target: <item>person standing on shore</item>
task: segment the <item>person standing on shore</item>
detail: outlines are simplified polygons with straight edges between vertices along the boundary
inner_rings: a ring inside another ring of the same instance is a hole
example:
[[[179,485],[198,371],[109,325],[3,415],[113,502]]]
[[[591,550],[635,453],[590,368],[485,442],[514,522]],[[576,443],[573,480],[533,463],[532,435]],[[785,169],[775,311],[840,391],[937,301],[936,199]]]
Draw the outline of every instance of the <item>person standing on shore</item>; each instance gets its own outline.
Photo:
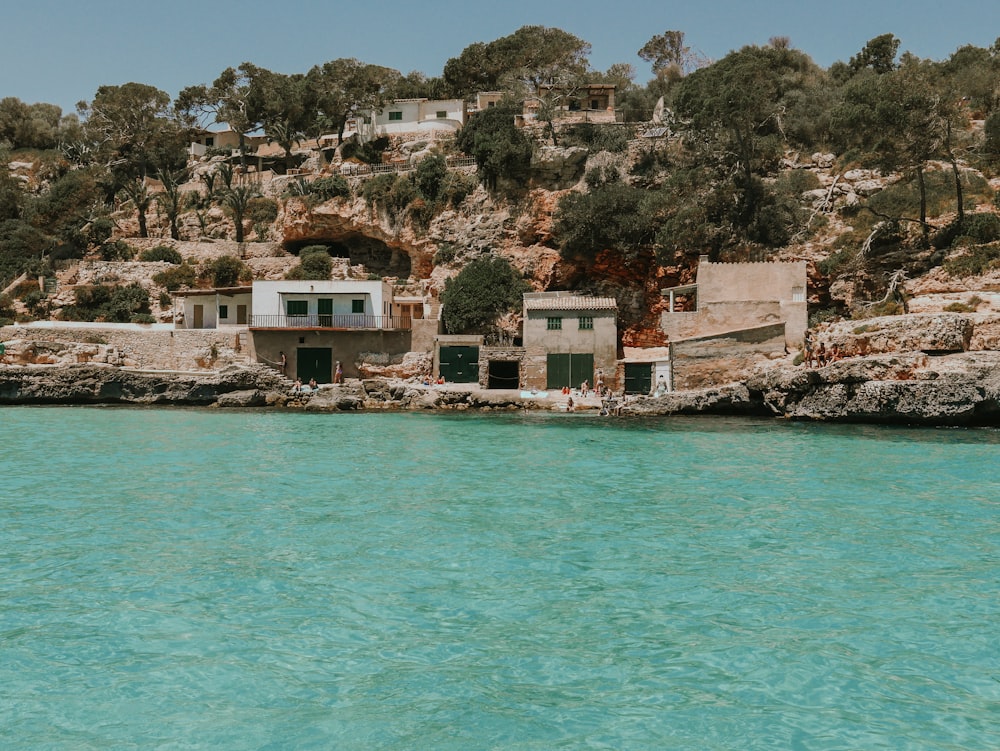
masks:
[[[343,380],[343,373],[341,363],[340,361],[337,361],[334,376],[334,384],[341,384]]]

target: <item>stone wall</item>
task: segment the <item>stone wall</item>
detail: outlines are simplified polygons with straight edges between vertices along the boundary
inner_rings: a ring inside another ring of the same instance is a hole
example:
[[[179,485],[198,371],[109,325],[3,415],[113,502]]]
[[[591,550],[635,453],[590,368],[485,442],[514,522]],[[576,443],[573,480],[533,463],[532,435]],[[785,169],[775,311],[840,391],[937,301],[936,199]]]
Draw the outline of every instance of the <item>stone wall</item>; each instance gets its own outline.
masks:
[[[105,363],[145,369],[190,371],[219,369],[229,365],[249,363],[245,329],[237,328],[218,330],[176,330],[166,327],[145,326],[138,324],[60,324],[52,322],[45,326],[10,325],[0,329],[0,339],[6,343],[6,361],[11,364]]]
[[[672,357],[673,387],[677,390],[701,389],[744,379],[763,364],[786,356],[784,323],[769,325],[729,332],[722,334],[675,342],[671,345]]]
[[[518,383],[509,385],[509,389],[516,389],[526,382],[526,369],[525,350],[521,347],[481,347],[479,355],[479,386],[484,389],[489,387],[489,362],[494,361],[516,361],[518,365]]]
[[[348,378],[366,377],[367,373],[362,372],[364,363],[376,353],[384,362],[379,367],[389,364],[393,358],[402,365],[404,355],[411,351],[411,332],[406,330],[369,330],[347,331],[289,329],[285,330],[257,330],[250,332],[250,354],[259,362],[273,366],[280,361],[281,352],[285,353],[287,360],[286,375],[294,379],[297,369],[297,348],[328,348],[332,350],[332,368],[338,360],[342,366],[344,376]],[[322,382],[332,382],[332,371],[330,379]]]

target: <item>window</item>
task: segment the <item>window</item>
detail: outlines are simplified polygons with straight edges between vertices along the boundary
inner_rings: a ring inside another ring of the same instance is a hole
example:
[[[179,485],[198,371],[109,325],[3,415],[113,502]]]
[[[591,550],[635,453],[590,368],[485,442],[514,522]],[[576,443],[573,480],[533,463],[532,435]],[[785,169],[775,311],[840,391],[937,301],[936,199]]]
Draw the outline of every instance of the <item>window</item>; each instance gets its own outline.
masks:
[[[365,313],[365,303],[364,299],[354,299],[351,301],[352,307],[352,314],[361,314]]]
[[[806,298],[805,293],[805,287],[797,286],[792,288],[792,302],[805,302]]]
[[[207,137],[205,140],[205,146],[208,147],[214,147],[214,137]]]
[[[592,330],[594,326],[593,321],[593,316],[579,316],[578,321],[578,326],[580,330]]]
[[[446,119],[447,117],[447,111],[437,111],[435,116],[439,119]]]
[[[228,319],[228,310],[228,305],[220,304],[218,310],[219,320]]]
[[[304,300],[288,300],[286,303],[286,314],[289,316],[304,316],[308,314],[308,301]]]
[[[596,110],[600,108],[599,106],[600,102],[596,99],[592,99],[594,100],[591,100],[591,108],[592,110]]]
[[[495,101],[490,101],[487,103],[487,107],[490,108],[497,106]]]
[[[562,330],[562,317],[547,317],[547,330]]]
[[[403,115],[402,111],[390,111],[388,114],[388,121],[402,121],[402,115]]]

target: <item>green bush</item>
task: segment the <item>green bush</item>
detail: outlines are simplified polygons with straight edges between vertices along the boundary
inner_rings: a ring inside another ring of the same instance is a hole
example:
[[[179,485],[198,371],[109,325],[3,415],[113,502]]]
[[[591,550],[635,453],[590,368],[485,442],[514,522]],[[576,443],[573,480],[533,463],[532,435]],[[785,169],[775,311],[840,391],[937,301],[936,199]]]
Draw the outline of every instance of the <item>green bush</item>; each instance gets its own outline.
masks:
[[[143,262],[165,262],[178,265],[184,261],[181,255],[175,248],[164,245],[159,245],[144,251],[139,255],[139,260]]]
[[[306,185],[306,190],[308,194],[314,196],[320,200],[325,201],[340,197],[349,198],[351,195],[351,190],[348,181],[341,175],[330,175],[332,176],[319,178]]]
[[[392,173],[382,173],[366,181],[363,186],[362,191],[362,195],[366,203],[370,209],[378,205],[383,205],[386,197],[392,189],[396,179],[396,175]]]
[[[441,297],[443,323],[448,334],[471,333],[486,333],[493,326],[500,315],[520,309],[524,292],[529,291],[530,287],[506,259],[498,256],[483,256],[472,261],[455,277],[446,281]]]
[[[421,195],[429,202],[436,202],[441,196],[444,186],[446,175],[448,174],[446,160],[444,156],[437,154],[433,154],[424,158],[417,164],[414,174],[414,182]]]
[[[434,254],[432,261],[435,266],[451,263],[456,257],[459,249],[454,245],[450,243],[442,243]]]
[[[153,282],[171,292],[184,287],[190,287],[194,286],[197,276],[197,270],[190,264],[184,262],[177,266],[156,274],[152,278]]]
[[[994,243],[989,245],[980,245],[971,247],[960,255],[947,259],[942,265],[944,269],[950,276],[958,278],[973,276],[977,276],[1000,265],[1000,244]]]
[[[134,316],[151,313],[147,291],[137,282],[126,286],[102,285],[91,285],[77,288],[75,292],[75,304],[64,307],[60,316],[65,320],[89,321],[130,322]]]
[[[578,123],[570,126],[562,131],[560,142],[562,146],[575,146],[587,148],[592,153],[603,151],[615,153],[622,153],[626,151],[629,141],[635,135],[632,126],[620,124],[608,124]]]
[[[107,261],[130,261],[134,255],[134,251],[128,244],[121,240],[117,240],[110,242],[106,242],[101,245],[99,249],[99,253],[102,260]]]
[[[471,194],[475,191],[479,183],[475,175],[454,171],[449,171],[445,178],[441,190],[441,198],[447,204],[456,208]]]
[[[260,196],[256,196],[249,199],[246,206],[245,217],[250,220],[252,225],[269,224],[273,223],[278,217],[279,209],[277,202],[272,199]]]
[[[234,256],[221,256],[203,265],[201,276],[211,282],[213,287],[234,287],[242,280],[248,280],[252,278],[252,274],[250,270],[244,263]]]
[[[286,274],[286,279],[323,280],[329,280],[332,273],[332,260],[326,247],[321,245],[313,245],[302,248],[299,254],[299,264]]]

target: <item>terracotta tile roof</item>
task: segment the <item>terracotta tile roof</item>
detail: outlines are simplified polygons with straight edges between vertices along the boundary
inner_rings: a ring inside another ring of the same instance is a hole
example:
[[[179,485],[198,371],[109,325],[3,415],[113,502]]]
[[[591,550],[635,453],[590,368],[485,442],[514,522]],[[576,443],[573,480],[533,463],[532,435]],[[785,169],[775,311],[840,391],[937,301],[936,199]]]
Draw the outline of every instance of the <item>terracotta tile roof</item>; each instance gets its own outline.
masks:
[[[559,296],[524,299],[525,311],[550,310],[617,310],[617,303],[615,298],[607,297]]]

